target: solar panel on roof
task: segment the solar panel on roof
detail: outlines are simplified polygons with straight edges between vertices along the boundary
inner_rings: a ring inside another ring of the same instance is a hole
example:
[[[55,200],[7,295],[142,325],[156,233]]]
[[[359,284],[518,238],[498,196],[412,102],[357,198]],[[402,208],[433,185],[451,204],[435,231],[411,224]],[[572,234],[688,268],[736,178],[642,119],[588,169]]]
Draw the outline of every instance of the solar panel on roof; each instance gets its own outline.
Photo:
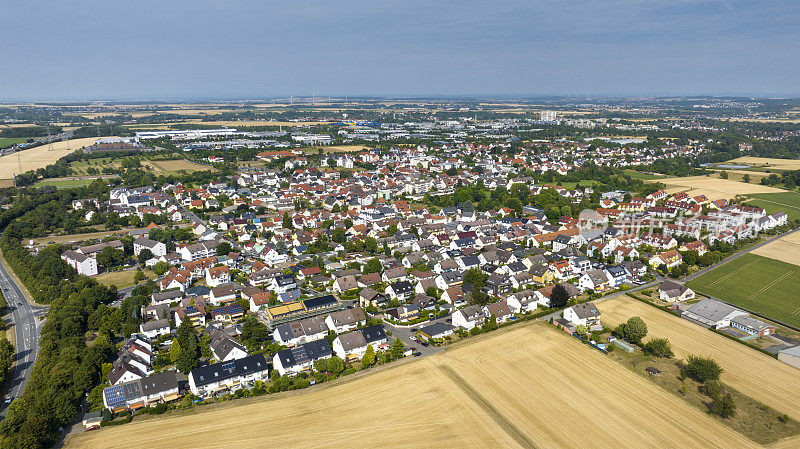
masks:
[[[223,370],[228,371],[232,371],[235,367],[235,363],[233,362],[225,362],[227,363],[223,363],[220,368]]]
[[[106,401],[111,408],[117,408],[125,405],[126,399],[121,384],[116,386],[109,387],[104,390],[106,397]]]

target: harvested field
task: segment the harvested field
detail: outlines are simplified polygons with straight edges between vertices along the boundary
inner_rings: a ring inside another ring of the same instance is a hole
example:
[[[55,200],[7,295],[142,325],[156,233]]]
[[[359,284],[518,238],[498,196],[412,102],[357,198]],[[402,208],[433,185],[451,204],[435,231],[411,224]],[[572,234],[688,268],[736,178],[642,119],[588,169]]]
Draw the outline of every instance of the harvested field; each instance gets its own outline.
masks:
[[[774,259],[796,265],[800,265],[800,232],[794,232],[766,245],[756,249],[751,253]]]
[[[141,161],[141,165],[148,167],[154,174],[159,175],[175,174],[182,171],[190,172],[199,171],[211,171],[216,170],[212,167],[195,163],[191,161],[183,159],[177,160],[151,160]]]
[[[77,150],[86,146],[92,145],[98,138],[95,137],[91,138],[75,139],[66,141],[54,142],[51,150],[50,145],[44,145],[0,157],[0,179],[11,179],[13,175],[45,167],[56,162],[60,158]]]
[[[626,296],[620,296],[595,304],[602,314],[601,319],[604,323],[614,326],[633,316],[640,316],[648,326],[648,337],[664,337],[670,340],[676,357],[683,358],[691,354],[712,357],[724,370],[722,381],[743,393],[796,419],[800,418],[800,374],[799,370],[757,351],[714,333],[698,325],[670,314]]]
[[[642,448],[665,447],[758,447],[755,443],[618,364],[543,323],[531,323],[477,338],[437,355],[303,391],[198,408],[200,414],[166,415],[79,435],[67,441],[68,448],[118,447],[260,447],[453,447]]]
[[[760,193],[771,193],[782,192],[782,190],[776,188],[754,184],[747,184],[730,180],[717,179],[706,176],[694,176],[692,177],[672,178],[660,179],[654,182],[659,182],[664,183],[667,187],[666,191],[670,194],[686,191],[691,195],[706,195],[710,200],[725,199],[730,199],[737,195],[742,195]]]
[[[747,156],[734,159],[727,163],[742,164],[747,164],[755,166],[766,167],[782,170],[796,170],[800,169],[800,160],[756,157],[751,157]]]
[[[234,128],[239,127],[258,127],[269,126],[300,127],[320,125],[325,125],[329,122],[309,121],[300,121],[296,122],[292,121],[258,120],[226,121],[222,120],[214,121],[203,121],[199,119],[188,119],[190,120],[177,121],[161,124],[145,124],[128,126],[131,130],[142,129],[167,129],[173,125],[191,124],[196,125],[201,124],[210,128],[219,127],[221,126]]]
[[[121,229],[123,230],[95,232],[93,233],[61,235],[54,235],[32,239],[34,243],[39,245],[48,244],[47,242],[58,243],[70,243],[83,242],[95,239],[101,239],[107,236],[120,236],[127,235],[131,229]],[[26,239],[21,243],[28,244],[30,240]]]
[[[358,152],[370,148],[363,145],[339,145],[337,146],[332,146],[316,147],[308,149],[305,153],[311,154],[316,153],[318,148],[322,148],[325,153],[335,153],[354,152]]]

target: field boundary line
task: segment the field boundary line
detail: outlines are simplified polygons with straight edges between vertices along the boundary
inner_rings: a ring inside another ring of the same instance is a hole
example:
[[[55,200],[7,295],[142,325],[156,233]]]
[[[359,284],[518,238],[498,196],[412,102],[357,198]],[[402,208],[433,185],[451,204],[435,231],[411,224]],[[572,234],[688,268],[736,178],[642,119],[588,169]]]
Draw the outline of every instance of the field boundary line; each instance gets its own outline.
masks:
[[[789,271],[780,276],[751,295],[745,299],[750,300],[754,297],[762,293],[782,280],[795,272],[794,270],[789,270]]]
[[[748,267],[756,263],[757,261],[758,260],[754,260],[750,262],[729,273],[718,279],[708,284],[709,287],[716,285],[716,284],[725,280],[731,276]],[[719,268],[721,267],[716,267]]]
[[[490,417],[511,437],[524,448],[536,449],[537,446],[525,435],[509,420],[486,399],[477,391],[471,386],[467,382],[464,378],[454,371],[450,366],[440,365],[437,367],[460,389],[472,400],[489,414]]]

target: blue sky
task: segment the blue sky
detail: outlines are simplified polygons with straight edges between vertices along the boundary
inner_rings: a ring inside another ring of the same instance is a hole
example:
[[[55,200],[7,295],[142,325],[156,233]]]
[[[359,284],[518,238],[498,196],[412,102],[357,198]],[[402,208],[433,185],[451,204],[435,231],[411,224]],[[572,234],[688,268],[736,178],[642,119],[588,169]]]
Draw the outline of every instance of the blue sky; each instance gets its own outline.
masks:
[[[318,95],[383,96],[430,95],[638,95],[711,94],[800,95],[800,0],[692,0],[448,1],[249,1],[162,0],[112,1],[0,0],[0,99],[131,99],[257,97]]]

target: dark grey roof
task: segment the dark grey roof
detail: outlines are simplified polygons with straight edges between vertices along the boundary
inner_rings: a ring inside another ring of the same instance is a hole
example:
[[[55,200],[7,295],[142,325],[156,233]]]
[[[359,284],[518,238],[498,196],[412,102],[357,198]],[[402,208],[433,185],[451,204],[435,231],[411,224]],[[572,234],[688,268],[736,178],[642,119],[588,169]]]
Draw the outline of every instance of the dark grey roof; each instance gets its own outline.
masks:
[[[298,365],[307,362],[330,356],[332,355],[332,350],[327,340],[325,338],[306,343],[297,347],[280,351],[277,354],[282,366],[286,368]]]
[[[436,336],[452,330],[453,326],[443,322],[437,322],[430,325],[419,328],[418,330],[423,333],[432,337]]]
[[[385,340],[387,337],[384,329],[382,325],[378,324],[378,325],[369,326],[365,327],[360,330],[362,333],[367,344],[377,341],[381,340]]]
[[[142,391],[144,395],[149,396],[176,389],[178,388],[178,384],[177,373],[173,371],[164,371],[166,372],[156,373],[140,380]]]
[[[256,354],[241,359],[199,367],[191,371],[189,375],[194,381],[195,385],[199,387],[224,380],[237,377],[249,375],[258,372],[268,370],[268,365],[263,354]]]

